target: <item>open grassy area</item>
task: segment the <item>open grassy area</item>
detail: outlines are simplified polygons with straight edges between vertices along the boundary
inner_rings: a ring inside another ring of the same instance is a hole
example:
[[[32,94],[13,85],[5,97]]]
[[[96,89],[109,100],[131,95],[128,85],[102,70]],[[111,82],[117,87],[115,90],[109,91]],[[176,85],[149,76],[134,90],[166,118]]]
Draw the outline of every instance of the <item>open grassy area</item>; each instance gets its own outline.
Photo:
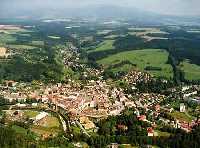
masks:
[[[16,41],[16,37],[13,36],[9,34],[4,34],[0,33],[0,44],[3,44],[11,42],[15,42]]]
[[[113,39],[119,36],[120,35],[109,35],[104,37],[106,39]]]
[[[98,47],[93,50],[88,51],[90,52],[102,51],[111,50],[109,49],[114,49],[113,45],[114,41],[115,40],[105,40],[105,41],[101,43],[97,46]]]
[[[186,61],[183,61],[180,65],[181,70],[183,71],[185,75],[185,79],[188,80],[200,80],[200,66],[195,64],[191,64],[189,61],[185,60]]]
[[[13,129],[17,132],[15,133],[24,134],[26,135],[27,134],[27,130],[22,127],[15,125],[13,125],[12,128]]]
[[[13,45],[11,44],[6,46],[9,48],[18,49],[23,49],[21,50],[26,49],[33,49],[37,47],[26,45]]]
[[[33,126],[31,129],[31,131],[35,133],[35,134],[39,136],[44,135],[57,135],[60,131],[60,129],[53,128],[49,128],[38,126]]]
[[[167,132],[163,132],[158,130],[153,131],[156,132],[154,134],[160,137],[169,137],[171,134]]]
[[[25,112],[24,110],[24,115],[30,117],[28,118],[33,118],[37,116],[39,113],[38,111],[26,110]]]
[[[193,118],[184,113],[183,113],[176,111],[169,114],[171,115],[171,116],[181,121],[191,122]]]
[[[168,60],[168,52],[164,50],[158,49],[145,49],[141,50],[136,50],[123,52],[109,56],[109,57],[97,61],[98,63],[103,65],[106,68],[120,63],[124,61],[128,61],[134,65],[127,64],[123,65],[120,65],[120,67],[117,67],[112,69],[114,72],[118,70],[116,69],[119,69],[123,71],[128,71],[132,69],[138,69],[144,71],[147,66],[153,66],[151,67],[161,68],[161,70],[146,70],[149,72],[153,75],[158,77],[160,76],[168,78],[172,78],[173,76],[173,70],[170,64],[166,64]]]
[[[57,118],[52,116],[48,116],[46,119],[46,122],[45,127],[52,128],[59,128],[60,122],[59,124],[59,120]]]
[[[100,35],[105,35],[111,32],[113,30],[101,30],[103,31],[98,31],[97,34]]]
[[[32,44],[34,46],[43,46],[44,45],[44,41],[32,41],[31,45]]]

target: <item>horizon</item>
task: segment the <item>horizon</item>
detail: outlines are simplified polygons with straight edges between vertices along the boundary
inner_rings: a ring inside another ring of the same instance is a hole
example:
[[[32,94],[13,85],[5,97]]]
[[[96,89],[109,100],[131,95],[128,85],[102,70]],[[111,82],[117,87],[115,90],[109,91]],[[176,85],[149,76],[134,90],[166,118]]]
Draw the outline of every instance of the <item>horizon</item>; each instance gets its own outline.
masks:
[[[29,0],[2,0],[0,3],[0,11],[2,11],[0,14],[0,18],[13,17],[26,15],[31,16],[36,14],[33,13],[38,13],[42,12],[45,14],[52,11],[59,12],[63,10],[73,10],[83,8],[87,8],[89,9],[95,7],[102,6],[106,6],[110,7],[113,6],[118,6],[131,9],[132,8],[134,8],[141,11],[147,12],[151,12],[155,14],[164,15],[179,16],[183,16],[187,17],[192,16],[200,16],[200,9],[197,7],[200,5],[200,1],[196,0],[189,0],[191,1],[183,0],[172,0],[167,2],[162,0],[156,0],[152,1],[142,0],[138,2],[137,0],[125,0],[121,2],[117,2],[113,0],[108,1],[102,0],[93,0],[95,1],[89,0],[72,0],[59,0],[55,2],[56,1],[50,0],[43,0],[42,2],[38,0],[36,0],[33,2]]]

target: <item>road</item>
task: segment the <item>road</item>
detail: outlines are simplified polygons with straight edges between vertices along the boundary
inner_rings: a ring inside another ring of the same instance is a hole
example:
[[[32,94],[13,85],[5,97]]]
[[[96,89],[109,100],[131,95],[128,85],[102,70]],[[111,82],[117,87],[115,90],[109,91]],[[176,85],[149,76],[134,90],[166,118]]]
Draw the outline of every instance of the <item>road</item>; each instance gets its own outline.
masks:
[[[75,121],[78,126],[80,127],[84,134],[86,134],[89,138],[90,136],[88,133],[80,123],[81,122],[78,122],[77,120]]]

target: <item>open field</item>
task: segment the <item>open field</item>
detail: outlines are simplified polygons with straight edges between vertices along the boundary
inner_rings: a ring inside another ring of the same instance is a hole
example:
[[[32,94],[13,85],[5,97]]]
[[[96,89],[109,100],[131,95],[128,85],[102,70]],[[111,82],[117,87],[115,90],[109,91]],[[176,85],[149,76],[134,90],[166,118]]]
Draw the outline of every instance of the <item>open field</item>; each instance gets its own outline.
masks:
[[[56,135],[59,131],[60,133],[60,123],[58,119],[56,117],[48,115],[48,116],[41,120],[37,122],[37,124],[32,126],[31,128],[31,132],[32,131],[38,135],[40,136],[41,135]]]
[[[49,116],[46,118],[46,122],[45,125],[44,123],[45,127],[52,128],[59,128],[60,122],[59,124],[59,120],[55,117]]]
[[[111,32],[113,30],[101,30],[103,31],[98,31],[97,34],[100,35],[105,35]]]
[[[0,44],[2,44],[3,42],[3,44],[11,42],[15,42],[16,41],[16,37],[13,36],[9,34],[1,34],[0,32]]]
[[[15,125],[14,126],[13,124],[12,129],[16,131],[16,133],[22,134],[26,135],[27,134],[27,130],[22,127]]]
[[[102,51],[111,50],[109,49],[114,49],[113,45],[114,41],[115,40],[105,40],[105,41],[101,43],[97,46],[98,47],[94,49],[89,51],[90,52]]]
[[[109,35],[104,37],[106,39],[113,39],[119,36],[120,35]]]
[[[169,137],[171,134],[167,132],[163,132],[158,130],[156,130],[155,129],[154,134],[160,137]]]
[[[182,64],[179,65],[182,71],[184,72],[185,76],[184,78],[187,80],[200,80],[200,66],[195,64],[192,64],[187,60],[184,61],[180,63]]]
[[[49,128],[42,127],[38,126],[33,126],[31,129],[31,131],[35,133],[35,134],[39,136],[44,135],[49,135],[47,136],[53,135],[57,135],[59,131],[60,133],[60,130],[59,129]]]
[[[36,46],[43,46],[44,45],[44,41],[32,41],[31,45]]]
[[[159,30],[161,29],[155,28],[129,28],[129,30],[128,34],[133,35],[135,35],[143,38],[147,40],[148,41],[155,39],[167,39],[169,38],[157,37],[152,37],[147,35],[150,34],[167,34],[169,33]]]
[[[109,56],[109,57],[96,61],[100,64],[104,66],[102,67],[108,68],[109,66],[113,66],[120,63],[124,61],[128,61],[134,65],[132,65],[127,66],[126,64],[124,67],[120,65],[120,68],[121,70],[126,71],[133,69],[136,69],[144,71],[146,67],[153,67],[160,68],[160,70],[146,70],[155,76],[159,77],[160,76],[168,78],[172,78],[173,76],[173,70],[170,64],[166,64],[168,60],[168,52],[164,50],[158,49],[144,49],[142,50],[136,50],[124,52],[121,52],[117,54]],[[119,67],[115,67],[118,68],[119,68]]]
[[[27,117],[32,118],[36,117],[39,113],[38,111],[27,110],[25,111],[24,112],[25,116],[29,116]]]
[[[21,50],[26,49],[33,49],[37,47],[26,45],[13,45],[11,44],[6,46],[9,48],[18,49],[23,49]]]
[[[169,114],[171,115],[171,116],[181,121],[191,122],[193,118],[184,113],[183,113],[176,111]]]

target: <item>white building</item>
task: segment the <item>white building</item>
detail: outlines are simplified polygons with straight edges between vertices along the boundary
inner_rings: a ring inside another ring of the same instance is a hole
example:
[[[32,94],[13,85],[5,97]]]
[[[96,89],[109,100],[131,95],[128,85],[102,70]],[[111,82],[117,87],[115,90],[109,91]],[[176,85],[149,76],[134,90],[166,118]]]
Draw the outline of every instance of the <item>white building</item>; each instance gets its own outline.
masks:
[[[180,112],[185,112],[186,108],[183,102],[182,104],[181,102],[180,107]]]

